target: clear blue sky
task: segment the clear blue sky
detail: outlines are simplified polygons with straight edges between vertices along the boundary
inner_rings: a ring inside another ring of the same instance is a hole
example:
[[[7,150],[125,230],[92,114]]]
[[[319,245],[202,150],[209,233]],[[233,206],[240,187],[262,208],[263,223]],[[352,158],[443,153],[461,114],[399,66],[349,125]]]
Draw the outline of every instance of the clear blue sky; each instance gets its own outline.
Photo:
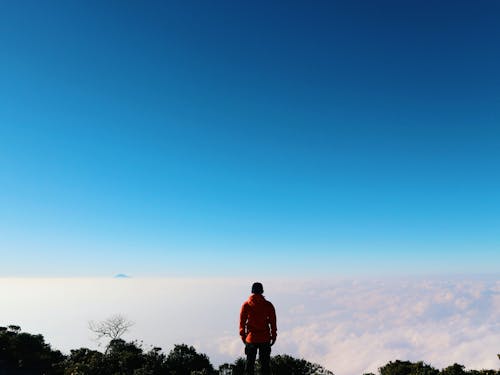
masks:
[[[309,275],[420,273],[498,273],[500,261],[500,9],[499,1],[397,1],[244,2],[240,1],[1,1],[0,15],[0,275],[111,275],[118,273],[137,275]]]

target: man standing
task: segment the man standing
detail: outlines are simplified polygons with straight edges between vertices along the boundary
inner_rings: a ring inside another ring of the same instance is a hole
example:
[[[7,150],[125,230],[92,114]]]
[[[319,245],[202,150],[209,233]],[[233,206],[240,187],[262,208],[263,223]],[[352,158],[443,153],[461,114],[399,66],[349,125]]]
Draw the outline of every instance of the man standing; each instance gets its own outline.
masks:
[[[254,375],[254,370],[257,351],[259,352],[259,360],[261,367],[262,375],[270,375],[270,360],[271,346],[275,343],[277,335],[276,318],[275,309],[271,302],[267,301],[262,294],[264,292],[262,283],[255,282],[252,286],[252,294],[246,302],[241,306],[239,331],[242,339],[245,345],[245,354],[247,355],[246,368],[247,375]]]

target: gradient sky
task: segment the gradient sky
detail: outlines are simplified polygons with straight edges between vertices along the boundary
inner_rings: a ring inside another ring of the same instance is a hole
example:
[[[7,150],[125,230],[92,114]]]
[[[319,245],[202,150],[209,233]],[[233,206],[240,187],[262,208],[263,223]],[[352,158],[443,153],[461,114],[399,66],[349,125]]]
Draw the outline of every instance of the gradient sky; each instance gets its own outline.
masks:
[[[465,273],[498,273],[500,261],[500,47],[499,1],[418,1],[277,2],[205,1],[1,1],[0,14],[0,274],[10,276],[102,276],[124,273],[134,275],[295,275]]]

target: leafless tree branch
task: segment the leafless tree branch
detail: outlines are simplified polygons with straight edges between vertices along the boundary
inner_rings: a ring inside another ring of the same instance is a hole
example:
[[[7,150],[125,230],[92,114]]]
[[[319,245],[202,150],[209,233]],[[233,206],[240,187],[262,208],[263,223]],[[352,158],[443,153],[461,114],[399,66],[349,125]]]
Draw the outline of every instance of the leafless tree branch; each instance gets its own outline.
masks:
[[[129,320],[122,315],[117,314],[110,317],[103,321],[98,322],[90,321],[88,324],[89,329],[96,334],[96,340],[99,341],[105,338],[109,340],[109,341],[106,347],[106,354],[109,348],[109,344],[114,340],[120,339],[135,323]]]

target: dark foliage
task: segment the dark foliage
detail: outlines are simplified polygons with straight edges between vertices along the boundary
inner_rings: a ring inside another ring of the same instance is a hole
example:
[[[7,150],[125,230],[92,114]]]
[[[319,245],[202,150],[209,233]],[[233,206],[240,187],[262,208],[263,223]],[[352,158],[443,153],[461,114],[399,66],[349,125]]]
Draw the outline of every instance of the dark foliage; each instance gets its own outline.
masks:
[[[211,375],[215,373],[207,356],[196,352],[195,348],[185,345],[176,345],[172,351],[167,356],[161,352],[161,348],[155,347],[145,353],[140,345],[135,342],[129,342],[120,339],[111,341],[108,353],[104,354],[84,348],[72,351],[66,362],[65,375],[185,375]]]
[[[245,358],[238,358],[232,364],[227,363],[219,367],[219,371],[215,371],[208,357],[202,353],[198,353],[194,347],[183,344],[177,345],[166,355],[157,346],[146,352],[138,342],[129,342],[119,339],[111,341],[107,354],[85,348],[73,350],[66,357],[56,350],[52,350],[49,344],[45,343],[43,336],[21,332],[20,327],[12,325],[7,327],[0,327],[0,375],[214,375],[226,369],[234,375],[244,375]],[[436,369],[426,363],[395,360],[379,368],[379,375],[500,375],[500,370],[467,370],[461,365],[456,363],[441,370]],[[333,375],[333,373],[319,365],[287,355],[278,355],[270,358],[273,375]]]
[[[194,347],[183,344],[181,345],[175,345],[174,349],[169,353],[166,359],[167,368],[171,374],[180,375],[192,375],[193,371],[197,375],[205,374],[209,375],[214,373],[214,369],[206,355],[197,353]]]
[[[42,335],[33,335],[21,332],[20,327],[12,325],[0,328],[0,375],[33,375],[37,374],[54,375],[62,375],[64,370],[63,364],[64,356],[58,351],[52,350],[49,344],[45,343],[44,339]]]
[[[232,371],[231,375],[244,375],[245,373],[245,369],[246,361],[244,358],[240,357],[238,358],[237,358],[233,364],[226,363],[220,366],[219,367],[219,374],[224,374],[226,373],[222,370],[232,370]]]
[[[456,363],[441,370],[441,371],[431,366],[420,361],[413,363],[413,362],[397,360],[393,362],[390,362],[379,369],[380,375],[500,375],[500,370],[472,370],[466,371],[464,366]]]
[[[288,355],[278,355],[271,358],[271,367],[273,375],[333,375],[333,373],[317,364],[309,362],[303,359],[298,359]],[[232,369],[232,375],[245,375],[245,366],[246,360],[243,358],[239,358],[232,364],[224,364],[219,367],[219,373],[224,374],[223,369]],[[256,366],[257,374],[259,370],[259,364],[257,361]]]
[[[379,369],[380,375],[438,375],[440,371],[422,362],[418,362],[414,363],[407,361],[402,361],[398,360],[394,362],[391,361],[387,364]]]
[[[104,356],[101,352],[95,351],[85,348],[75,350],[71,350],[70,354],[67,358],[65,364],[65,374],[70,375],[77,375],[81,374],[90,375],[100,375],[104,366]]]
[[[441,375],[466,375],[465,367],[463,365],[457,364],[456,363],[452,365],[445,368],[440,371]]]
[[[327,370],[321,366],[317,364],[309,362],[303,359],[297,359],[292,357],[288,355],[279,355],[272,358],[271,363],[272,373],[275,375],[333,375],[333,373]]]
[[[467,372],[467,375],[500,375],[500,370],[484,369],[480,370],[471,370]]]

